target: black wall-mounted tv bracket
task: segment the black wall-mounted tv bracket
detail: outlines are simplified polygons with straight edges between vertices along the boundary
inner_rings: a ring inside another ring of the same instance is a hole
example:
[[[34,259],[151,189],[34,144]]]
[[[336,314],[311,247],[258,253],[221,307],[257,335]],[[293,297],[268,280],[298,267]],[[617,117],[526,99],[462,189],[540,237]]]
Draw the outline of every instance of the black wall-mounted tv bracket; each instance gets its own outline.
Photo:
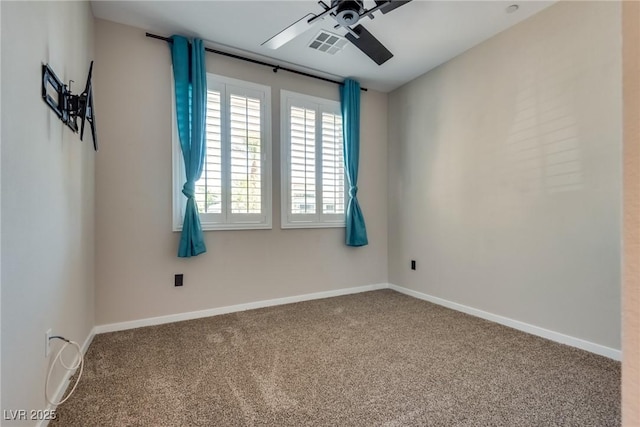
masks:
[[[63,83],[48,64],[42,64],[42,97],[46,104],[56,113],[57,117],[75,133],[79,131],[77,119],[81,118],[80,136],[81,142],[83,139],[85,118],[89,122],[94,133],[94,148],[97,152],[97,147],[94,128],[94,115],[92,109],[92,96],[90,84],[91,72],[93,65],[92,61],[89,73],[89,77],[85,91],[80,94],[72,94],[70,87],[73,80],[69,80],[69,86]]]

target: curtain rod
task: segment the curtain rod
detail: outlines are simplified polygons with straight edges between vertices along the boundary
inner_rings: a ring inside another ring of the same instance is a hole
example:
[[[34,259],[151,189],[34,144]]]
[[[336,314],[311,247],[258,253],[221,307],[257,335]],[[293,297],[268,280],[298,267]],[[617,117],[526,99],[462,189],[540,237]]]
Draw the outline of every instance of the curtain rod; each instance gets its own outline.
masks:
[[[205,51],[241,60],[272,68],[274,73],[281,70],[308,77],[332,83],[340,85],[344,85],[342,82],[326,78],[308,73],[269,63],[222,51],[206,47],[205,46]],[[146,37],[162,40],[168,43],[172,43],[174,41],[170,38],[161,36],[147,32]],[[361,87],[361,91],[367,91],[367,88]]]

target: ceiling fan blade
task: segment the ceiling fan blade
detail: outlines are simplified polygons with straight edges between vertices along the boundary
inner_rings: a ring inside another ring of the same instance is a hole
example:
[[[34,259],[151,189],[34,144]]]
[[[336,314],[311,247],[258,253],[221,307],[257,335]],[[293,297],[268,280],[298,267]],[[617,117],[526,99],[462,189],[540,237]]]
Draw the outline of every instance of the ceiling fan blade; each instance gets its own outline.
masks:
[[[358,25],[351,30],[359,36],[357,38],[349,32],[345,35],[347,39],[379,65],[381,65],[393,57],[393,54],[367,30],[362,25]]]
[[[378,5],[386,3],[385,5],[380,8],[380,11],[384,14],[388,13],[405,4],[410,2],[412,0],[392,0],[388,1],[382,0],[375,0],[376,5],[379,6]]]
[[[312,14],[307,14],[302,18],[261,44],[263,46],[273,49],[277,49],[310,29],[313,26],[307,22],[316,15]]]

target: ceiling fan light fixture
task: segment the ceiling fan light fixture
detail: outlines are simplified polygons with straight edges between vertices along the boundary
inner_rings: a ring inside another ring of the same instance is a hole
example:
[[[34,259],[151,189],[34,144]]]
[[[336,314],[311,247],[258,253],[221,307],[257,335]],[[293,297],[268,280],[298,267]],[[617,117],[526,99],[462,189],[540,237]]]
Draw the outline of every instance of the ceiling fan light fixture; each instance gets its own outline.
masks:
[[[363,5],[362,1],[357,1],[347,0],[341,2],[336,9],[336,13],[335,18],[338,23],[342,26],[350,26],[354,25],[358,22],[360,18],[360,14],[363,10]]]
[[[357,23],[359,19],[359,15],[353,11],[349,10],[339,12],[336,16],[336,20],[343,26],[351,26]]]

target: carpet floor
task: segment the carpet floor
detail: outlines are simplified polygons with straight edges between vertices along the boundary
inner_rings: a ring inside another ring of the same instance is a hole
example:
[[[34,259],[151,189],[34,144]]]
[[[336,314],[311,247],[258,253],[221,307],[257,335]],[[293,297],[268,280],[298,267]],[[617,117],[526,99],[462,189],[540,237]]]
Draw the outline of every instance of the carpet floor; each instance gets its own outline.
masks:
[[[388,290],[383,290],[97,335],[87,352],[85,370],[75,394],[57,409],[58,418],[50,426],[456,426],[620,426],[620,363]]]

